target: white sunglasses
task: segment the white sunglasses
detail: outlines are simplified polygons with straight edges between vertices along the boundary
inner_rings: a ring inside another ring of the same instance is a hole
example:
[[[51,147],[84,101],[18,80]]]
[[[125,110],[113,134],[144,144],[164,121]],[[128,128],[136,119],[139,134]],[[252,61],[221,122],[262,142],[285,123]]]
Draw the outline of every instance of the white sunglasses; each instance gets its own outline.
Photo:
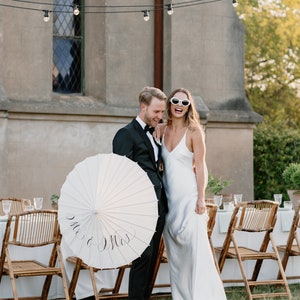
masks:
[[[174,105],[182,104],[180,105],[184,106],[188,106],[190,105],[190,101],[187,99],[180,99],[176,97],[174,97],[170,99],[170,102]]]

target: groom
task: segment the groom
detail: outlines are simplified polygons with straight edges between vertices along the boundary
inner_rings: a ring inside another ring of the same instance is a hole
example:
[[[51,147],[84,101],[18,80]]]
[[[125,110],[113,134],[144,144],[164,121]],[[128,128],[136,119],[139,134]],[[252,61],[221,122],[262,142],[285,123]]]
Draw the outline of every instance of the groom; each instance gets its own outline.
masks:
[[[156,227],[156,231],[152,238],[150,244],[145,250],[140,257],[133,261],[129,276],[128,300],[145,300],[150,298],[151,292],[151,282],[158,253],[159,245],[165,222],[165,217],[167,210],[167,203],[165,193],[163,188],[161,176],[159,172],[160,154],[160,147],[155,142],[151,132],[157,125],[162,120],[166,105],[166,95],[160,89],[153,87],[146,87],[139,93],[139,99],[140,111],[139,115],[128,124],[117,132],[113,140],[113,152],[120,155],[124,155],[138,163],[141,168],[145,171],[153,184],[158,201],[158,212],[159,216]]]

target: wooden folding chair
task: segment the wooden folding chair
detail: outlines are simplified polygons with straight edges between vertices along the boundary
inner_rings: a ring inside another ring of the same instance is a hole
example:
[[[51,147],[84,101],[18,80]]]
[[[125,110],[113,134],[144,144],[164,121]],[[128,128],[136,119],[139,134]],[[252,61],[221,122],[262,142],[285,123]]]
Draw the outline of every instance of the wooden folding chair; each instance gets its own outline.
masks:
[[[9,197],[7,198],[0,198],[0,216],[3,215],[5,215],[2,209],[2,200],[8,200],[12,201],[11,206],[10,214],[20,213],[24,212],[24,202],[27,201],[31,201],[27,199],[15,198]]]
[[[69,296],[67,282],[60,247],[61,237],[57,215],[57,211],[47,210],[42,211],[33,211],[9,215],[3,240],[0,264],[0,283],[3,275],[9,275],[14,299],[18,299],[17,285],[15,279],[20,277],[39,276],[45,276],[44,282],[41,295],[38,299],[47,299],[53,275],[59,275],[62,279],[66,300],[70,300]],[[36,256],[33,252],[32,259],[16,258],[12,259],[11,251],[11,247],[25,247],[29,250],[38,249],[49,244],[50,250],[48,264],[42,263],[36,259]],[[33,295],[30,299],[36,299]]]
[[[300,209],[300,203],[299,201],[298,205],[295,210],[293,219],[290,231],[288,236],[287,243],[284,245],[278,245],[277,248],[279,252],[283,252],[282,263],[283,269],[286,270],[289,258],[292,256],[300,256],[300,237],[297,231],[300,227],[300,215],[299,217]],[[288,280],[300,278],[300,273],[299,271],[299,275],[289,276],[285,276]],[[281,274],[279,272],[278,276],[279,280],[281,278]]]
[[[212,252],[215,264],[218,271],[220,273],[218,261],[216,255],[215,249],[212,240],[212,235],[214,228],[216,220],[217,211],[218,209],[217,205],[210,203],[206,203],[207,210],[209,218],[208,225],[208,229],[207,227],[208,233],[208,237]]]
[[[118,274],[113,287],[109,288],[103,288],[100,290],[98,289],[96,283],[95,274],[99,271],[115,270],[109,268],[101,269],[95,268],[90,266],[85,263],[79,258],[74,256],[67,257],[67,261],[75,265],[72,277],[69,288],[69,295],[71,299],[74,295],[77,282],[78,282],[79,274],[81,270],[88,270],[90,275],[92,285],[95,299],[114,299],[126,297],[129,295],[126,293],[120,293],[120,289],[122,281],[124,276],[125,270],[131,266],[130,264],[122,266],[118,268]]]
[[[218,210],[217,205],[214,204],[210,202],[206,201],[206,205],[207,211],[209,218],[207,226],[207,229],[208,237],[212,252],[215,264],[218,271],[219,271],[218,261],[217,260],[216,255],[211,237],[212,235],[216,220],[217,208]],[[155,268],[154,275],[152,281],[152,291],[154,287],[155,288],[165,288],[170,287],[170,283],[167,283],[155,284],[155,282],[159,269],[161,263],[168,263],[168,259],[166,254],[165,249],[163,238],[161,240],[158,257],[157,263]],[[152,298],[163,297],[170,295],[170,293],[160,293],[156,295],[152,293]]]
[[[221,275],[226,259],[237,259],[240,271],[243,279],[223,279],[223,282],[243,282],[249,299],[269,297],[287,297],[291,300],[291,294],[277,248],[273,236],[273,229],[275,225],[277,216],[278,204],[273,201],[261,200],[262,201],[245,202],[239,203],[234,209],[228,229],[227,235],[221,248],[214,248],[220,253],[219,262],[219,267]],[[276,260],[281,279],[267,280],[258,280],[262,265],[264,260]],[[243,234],[252,234],[257,235],[257,240],[260,245],[256,250],[254,246],[242,246],[239,240]],[[244,264],[248,260],[256,261],[251,278],[248,278]],[[274,287],[274,292],[255,293],[255,286],[270,285]]]

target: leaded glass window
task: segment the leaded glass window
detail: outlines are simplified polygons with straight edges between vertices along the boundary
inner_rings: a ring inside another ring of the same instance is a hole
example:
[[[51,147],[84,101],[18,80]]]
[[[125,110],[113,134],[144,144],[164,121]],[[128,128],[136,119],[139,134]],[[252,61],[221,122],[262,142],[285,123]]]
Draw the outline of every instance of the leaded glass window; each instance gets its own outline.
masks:
[[[81,18],[82,12],[77,15],[73,14],[73,11],[76,4],[80,9],[82,0],[54,0],[53,19],[53,68],[52,72],[53,88],[53,92],[64,93],[82,93],[82,68],[81,64],[82,40]]]

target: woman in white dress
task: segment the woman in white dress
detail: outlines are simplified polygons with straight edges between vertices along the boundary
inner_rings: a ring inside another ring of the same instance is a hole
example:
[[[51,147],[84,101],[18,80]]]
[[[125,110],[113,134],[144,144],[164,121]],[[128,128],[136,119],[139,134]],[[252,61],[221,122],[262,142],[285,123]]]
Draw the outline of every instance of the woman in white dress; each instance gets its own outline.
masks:
[[[221,300],[226,299],[223,284],[215,266],[207,234],[207,225],[208,217],[205,202],[205,190],[207,182],[207,174],[205,158],[206,151],[203,130],[200,124],[199,116],[195,108],[194,100],[188,90],[181,88],[173,91],[168,98],[167,105],[167,124],[161,124],[156,135],[162,135],[162,155],[164,166],[164,182],[167,195],[169,210],[164,231],[164,237],[169,263],[172,296],[172,300]]]

